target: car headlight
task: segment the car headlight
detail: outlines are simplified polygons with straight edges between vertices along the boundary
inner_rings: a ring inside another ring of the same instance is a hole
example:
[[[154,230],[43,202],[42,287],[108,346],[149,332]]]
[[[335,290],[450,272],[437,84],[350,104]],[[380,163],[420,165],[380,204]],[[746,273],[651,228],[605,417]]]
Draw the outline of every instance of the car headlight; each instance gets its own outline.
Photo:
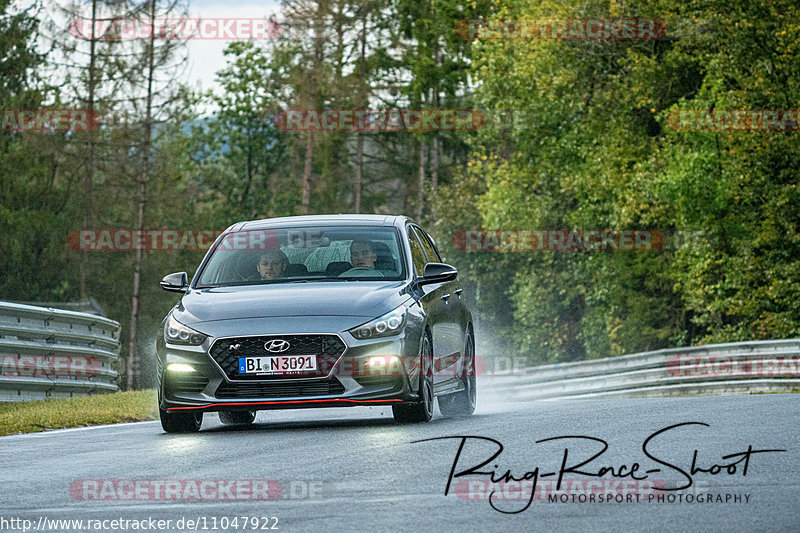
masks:
[[[350,332],[356,339],[364,339],[384,337],[395,335],[400,333],[406,325],[406,320],[407,310],[405,306],[401,306],[371,321],[350,330]]]
[[[164,335],[166,342],[173,344],[186,345],[190,345],[194,346],[202,344],[207,336],[184,325],[177,321],[174,317],[170,316],[165,325],[164,330]]]

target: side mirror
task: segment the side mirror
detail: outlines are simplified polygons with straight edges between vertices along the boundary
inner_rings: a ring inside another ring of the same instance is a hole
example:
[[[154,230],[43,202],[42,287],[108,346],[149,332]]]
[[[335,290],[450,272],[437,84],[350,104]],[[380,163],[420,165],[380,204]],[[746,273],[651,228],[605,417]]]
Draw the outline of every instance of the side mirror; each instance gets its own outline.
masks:
[[[177,273],[173,273],[166,276],[161,280],[160,285],[164,290],[175,292],[185,292],[188,288],[188,277],[186,272],[179,272]]]
[[[442,263],[432,263],[434,262],[426,264],[423,277],[418,280],[418,284],[421,286],[427,284],[438,283],[455,280],[458,274],[457,269],[450,265]]]

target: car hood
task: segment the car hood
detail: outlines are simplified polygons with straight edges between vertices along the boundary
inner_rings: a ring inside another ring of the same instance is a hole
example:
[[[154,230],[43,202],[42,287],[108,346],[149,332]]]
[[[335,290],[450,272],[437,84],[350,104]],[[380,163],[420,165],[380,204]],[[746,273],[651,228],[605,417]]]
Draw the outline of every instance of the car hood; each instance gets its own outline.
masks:
[[[371,282],[367,281],[351,282],[315,282],[193,289],[186,293],[172,314],[180,322],[207,334],[213,334],[210,330],[228,329],[229,324],[215,326],[211,324],[246,319],[276,319],[267,321],[256,320],[262,324],[271,323],[278,324],[287,321],[297,324],[297,317],[342,317],[334,322],[343,326],[352,322],[354,326],[362,323],[367,319],[375,318],[397,307],[409,299],[408,283],[403,281],[387,282]]]

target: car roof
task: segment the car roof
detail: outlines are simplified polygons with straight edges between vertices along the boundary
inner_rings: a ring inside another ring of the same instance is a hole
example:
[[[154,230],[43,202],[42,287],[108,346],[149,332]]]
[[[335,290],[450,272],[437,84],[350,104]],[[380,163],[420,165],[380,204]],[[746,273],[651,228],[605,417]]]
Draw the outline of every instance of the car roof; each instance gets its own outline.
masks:
[[[352,225],[379,226],[401,226],[407,221],[412,221],[409,217],[398,215],[350,214],[328,214],[324,215],[314,215],[283,217],[255,220],[236,223],[228,229],[234,231],[283,227],[294,227],[323,225],[337,225],[341,226]]]

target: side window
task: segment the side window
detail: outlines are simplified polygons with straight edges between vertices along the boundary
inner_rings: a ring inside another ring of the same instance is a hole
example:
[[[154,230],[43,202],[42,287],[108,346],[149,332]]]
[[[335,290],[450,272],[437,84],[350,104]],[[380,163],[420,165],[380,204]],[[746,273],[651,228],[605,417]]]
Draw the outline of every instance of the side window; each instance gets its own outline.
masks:
[[[429,236],[420,228],[415,228],[416,233],[417,233],[420,240],[430,262],[441,262],[441,259],[438,253],[435,249],[432,244]]]
[[[408,234],[411,251],[413,265],[417,275],[421,277],[424,273],[424,268],[427,261],[421,245],[415,233],[410,226],[408,228]]]
[[[437,246],[435,242],[431,236],[426,233],[427,234],[425,234],[428,240],[431,244],[438,262],[443,262],[443,260],[440,254]]]

